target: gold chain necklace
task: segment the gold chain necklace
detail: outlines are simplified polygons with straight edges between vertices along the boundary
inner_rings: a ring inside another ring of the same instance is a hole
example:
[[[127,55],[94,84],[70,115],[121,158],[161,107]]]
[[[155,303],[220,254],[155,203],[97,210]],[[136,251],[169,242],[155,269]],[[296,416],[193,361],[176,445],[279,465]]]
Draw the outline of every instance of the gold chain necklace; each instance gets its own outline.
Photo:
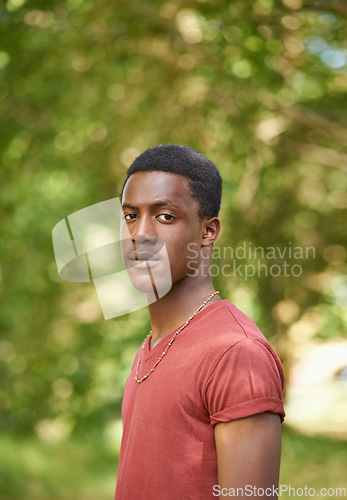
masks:
[[[140,356],[137,364],[136,373],[135,379],[137,383],[141,383],[148,378],[150,374],[154,371],[157,366],[166,354],[169,348],[172,344],[177,336],[190,322],[200,311],[215,295],[219,294],[219,290],[210,295],[188,319],[175,333],[168,344],[166,348],[158,359],[157,361],[151,369],[145,376],[140,379],[138,377],[139,368],[141,360],[141,356]],[[145,343],[147,339],[151,334],[151,331],[147,336],[145,340],[142,345],[142,350],[144,349]]]

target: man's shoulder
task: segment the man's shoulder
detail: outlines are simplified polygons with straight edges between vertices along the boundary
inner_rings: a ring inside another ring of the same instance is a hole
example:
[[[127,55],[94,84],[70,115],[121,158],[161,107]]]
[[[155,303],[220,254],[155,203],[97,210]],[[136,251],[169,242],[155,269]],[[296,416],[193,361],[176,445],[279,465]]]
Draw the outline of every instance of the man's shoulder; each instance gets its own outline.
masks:
[[[266,339],[254,321],[228,300],[224,299],[210,306],[205,310],[205,314],[200,317],[200,321],[196,322],[196,328],[200,330],[203,336],[213,339],[214,344],[224,344],[229,347],[238,342],[245,339],[256,340],[267,343]]]
[[[221,366],[222,372],[228,366],[238,366],[244,362],[252,360],[253,366],[266,371],[265,366],[268,367],[268,374],[272,369],[278,378],[283,387],[284,379],[283,369],[279,358],[274,349],[252,319],[227,300],[223,300],[215,304],[204,318],[200,317],[200,323],[201,333],[199,336],[201,342],[196,342],[196,357],[203,359],[213,367]]]
[[[187,335],[184,341],[182,336],[182,349],[189,348],[189,354],[197,360],[200,359],[207,363],[217,364],[228,352],[227,358],[234,355],[238,357],[247,355],[259,356],[259,360],[264,356],[274,360],[278,366],[281,364],[275,351],[267,339],[252,319],[227,300],[222,300],[206,308],[205,312],[195,324],[194,329],[192,328],[192,335]]]

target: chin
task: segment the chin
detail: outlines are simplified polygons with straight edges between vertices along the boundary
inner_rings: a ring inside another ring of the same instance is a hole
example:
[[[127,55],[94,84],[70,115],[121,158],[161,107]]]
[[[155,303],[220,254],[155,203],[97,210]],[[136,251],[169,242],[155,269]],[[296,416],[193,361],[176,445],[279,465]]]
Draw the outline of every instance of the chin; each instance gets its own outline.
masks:
[[[150,296],[156,296],[156,294],[160,298],[168,293],[172,286],[171,276],[170,272],[159,272],[159,270],[156,272],[152,271],[152,279],[146,268],[139,270],[134,267],[126,269],[130,280],[133,287],[138,291]]]

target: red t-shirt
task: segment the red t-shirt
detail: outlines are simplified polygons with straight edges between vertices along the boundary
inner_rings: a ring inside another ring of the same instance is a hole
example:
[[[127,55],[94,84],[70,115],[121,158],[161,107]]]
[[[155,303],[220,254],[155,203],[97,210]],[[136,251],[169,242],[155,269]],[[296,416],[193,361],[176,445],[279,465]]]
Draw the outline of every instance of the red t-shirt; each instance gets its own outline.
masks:
[[[168,335],[150,350],[149,337],[136,354],[131,373],[126,383],[122,407],[123,433],[115,497],[116,500],[202,500],[214,499],[212,486],[218,484],[217,473],[217,460],[213,426],[220,423],[268,411],[279,414],[283,422],[284,414],[282,397],[284,378],[283,369],[279,358],[253,321],[227,300],[222,300],[210,305],[201,311],[177,337],[165,356],[150,376],[139,385],[135,380],[136,366],[140,355],[139,379],[148,373],[171,339],[173,334]]]

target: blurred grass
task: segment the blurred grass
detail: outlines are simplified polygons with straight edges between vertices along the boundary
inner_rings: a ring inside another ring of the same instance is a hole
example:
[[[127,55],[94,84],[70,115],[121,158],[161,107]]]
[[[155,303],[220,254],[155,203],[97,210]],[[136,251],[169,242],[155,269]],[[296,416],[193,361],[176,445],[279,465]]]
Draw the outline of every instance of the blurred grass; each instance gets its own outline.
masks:
[[[305,484],[309,488],[315,488],[317,497],[321,488],[334,488],[343,487],[347,489],[347,441],[344,439],[338,439],[321,436],[309,436],[300,434],[289,427],[284,426],[283,430],[282,451],[282,459],[280,479],[280,484],[290,486],[294,488],[304,488]],[[284,496],[280,497],[285,500],[293,496]],[[329,496],[329,498],[342,498],[337,496]]]
[[[6,435],[0,435],[0,500],[7,500],[96,500],[113,499],[116,479],[117,450],[111,450],[106,442],[92,440],[72,439],[68,441],[54,444],[49,444],[34,438],[22,438]]]
[[[113,498],[116,479],[117,449],[113,449],[106,440],[98,440],[94,437],[87,439],[74,439],[54,444],[47,444],[37,439],[6,435],[0,435],[0,500],[96,500],[104,500]],[[346,487],[347,441],[323,437],[304,436],[284,426],[283,431],[282,462],[280,483],[295,488],[315,488],[316,492],[321,488],[329,488]],[[291,496],[280,497],[285,500]],[[339,498],[330,495],[329,498]]]

